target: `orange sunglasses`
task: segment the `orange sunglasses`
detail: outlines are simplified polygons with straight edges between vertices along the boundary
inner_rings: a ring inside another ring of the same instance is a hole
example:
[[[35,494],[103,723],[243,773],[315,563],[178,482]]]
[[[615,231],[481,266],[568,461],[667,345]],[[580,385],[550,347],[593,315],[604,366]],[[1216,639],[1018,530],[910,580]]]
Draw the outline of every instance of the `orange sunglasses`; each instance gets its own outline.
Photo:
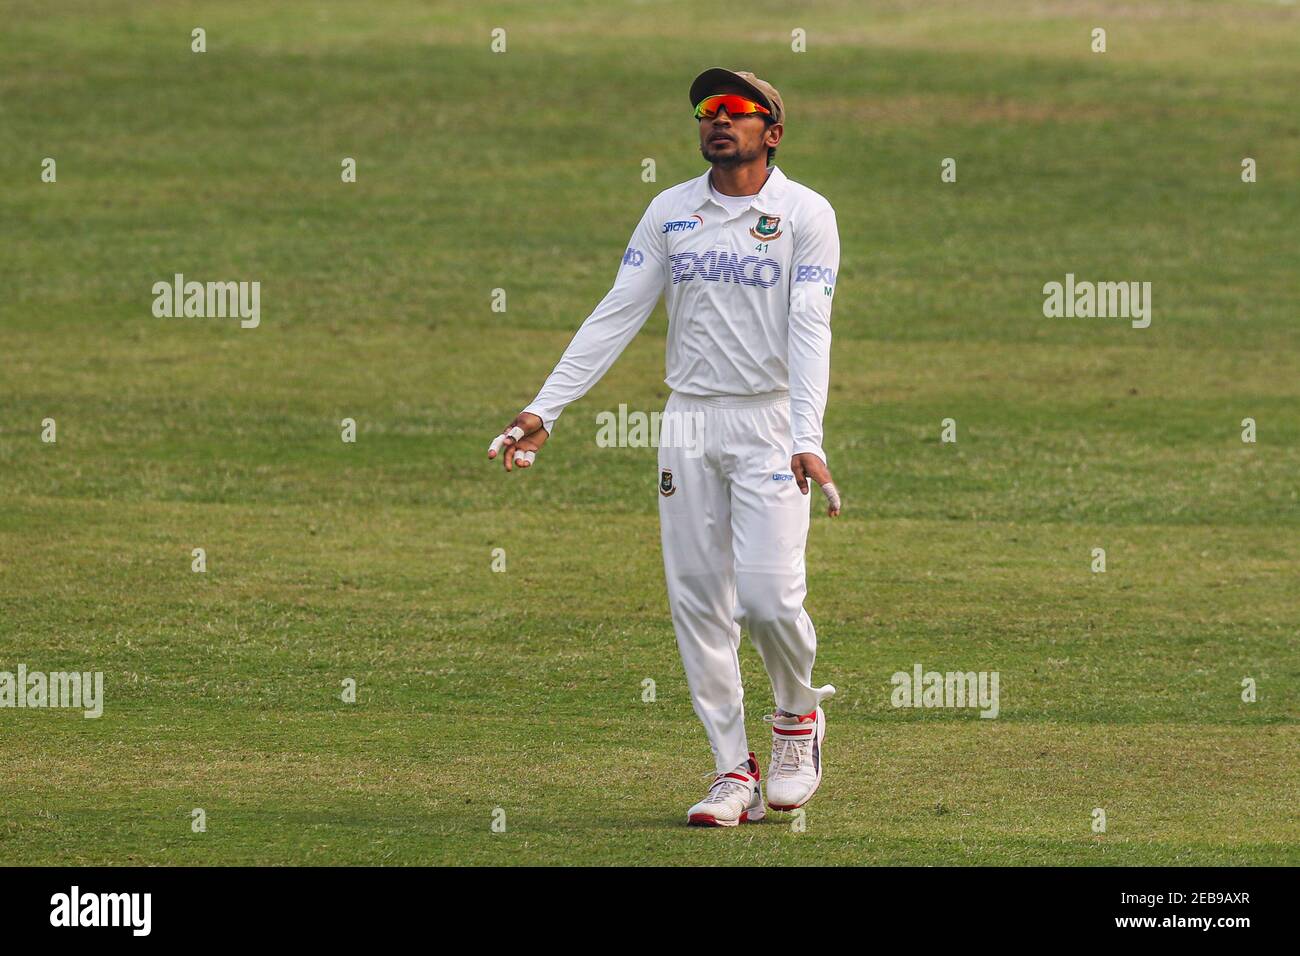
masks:
[[[696,105],[694,114],[696,119],[713,118],[721,107],[725,108],[729,116],[761,114],[771,115],[771,111],[757,102],[736,94],[716,94],[705,98]]]

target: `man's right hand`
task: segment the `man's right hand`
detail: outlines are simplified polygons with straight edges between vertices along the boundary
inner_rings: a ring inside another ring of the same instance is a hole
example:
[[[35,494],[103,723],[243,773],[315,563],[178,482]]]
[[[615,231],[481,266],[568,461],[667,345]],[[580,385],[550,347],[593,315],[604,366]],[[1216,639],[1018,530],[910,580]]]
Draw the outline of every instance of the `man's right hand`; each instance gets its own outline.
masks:
[[[494,459],[501,455],[506,472],[512,471],[515,465],[521,468],[532,467],[537,452],[549,436],[539,416],[522,411],[490,444],[488,452],[488,459]]]

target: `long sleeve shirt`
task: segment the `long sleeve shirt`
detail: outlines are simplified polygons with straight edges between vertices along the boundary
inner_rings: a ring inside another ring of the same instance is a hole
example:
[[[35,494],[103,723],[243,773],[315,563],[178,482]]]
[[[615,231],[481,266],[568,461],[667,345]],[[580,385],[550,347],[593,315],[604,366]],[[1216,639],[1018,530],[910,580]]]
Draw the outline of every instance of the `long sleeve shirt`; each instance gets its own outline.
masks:
[[[755,395],[788,389],[791,405],[792,455],[811,452],[825,461],[822,421],[827,399],[831,335],[830,318],[840,251],[836,217],[827,199],[772,168],[767,181],[748,207],[732,214],[711,196],[709,173],[664,190],[652,200],[630,238],[612,288],[583,323],[527,411],[539,416],[550,433],[562,410],[594,386],[644,324],[661,294],[665,294],[669,319],[665,383],[675,391],[697,396]]]

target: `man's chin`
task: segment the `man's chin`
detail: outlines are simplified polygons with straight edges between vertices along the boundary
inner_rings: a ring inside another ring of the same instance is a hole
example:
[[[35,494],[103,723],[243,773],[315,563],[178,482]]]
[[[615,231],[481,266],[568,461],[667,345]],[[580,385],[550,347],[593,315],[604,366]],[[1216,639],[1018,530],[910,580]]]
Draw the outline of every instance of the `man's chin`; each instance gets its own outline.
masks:
[[[702,146],[701,151],[703,156],[707,161],[716,166],[727,167],[739,165],[744,161],[739,149],[717,150]]]

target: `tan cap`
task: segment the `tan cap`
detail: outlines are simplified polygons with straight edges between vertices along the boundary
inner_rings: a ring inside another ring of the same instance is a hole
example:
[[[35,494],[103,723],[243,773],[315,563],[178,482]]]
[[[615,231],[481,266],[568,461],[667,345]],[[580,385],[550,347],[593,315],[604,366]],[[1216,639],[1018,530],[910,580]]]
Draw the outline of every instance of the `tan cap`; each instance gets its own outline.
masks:
[[[705,71],[695,78],[690,87],[690,101],[693,109],[702,99],[717,92],[724,85],[735,84],[748,91],[751,97],[770,109],[775,123],[784,123],[785,114],[780,94],[770,83],[758,78],[752,72],[727,70],[722,68],[712,68]]]

